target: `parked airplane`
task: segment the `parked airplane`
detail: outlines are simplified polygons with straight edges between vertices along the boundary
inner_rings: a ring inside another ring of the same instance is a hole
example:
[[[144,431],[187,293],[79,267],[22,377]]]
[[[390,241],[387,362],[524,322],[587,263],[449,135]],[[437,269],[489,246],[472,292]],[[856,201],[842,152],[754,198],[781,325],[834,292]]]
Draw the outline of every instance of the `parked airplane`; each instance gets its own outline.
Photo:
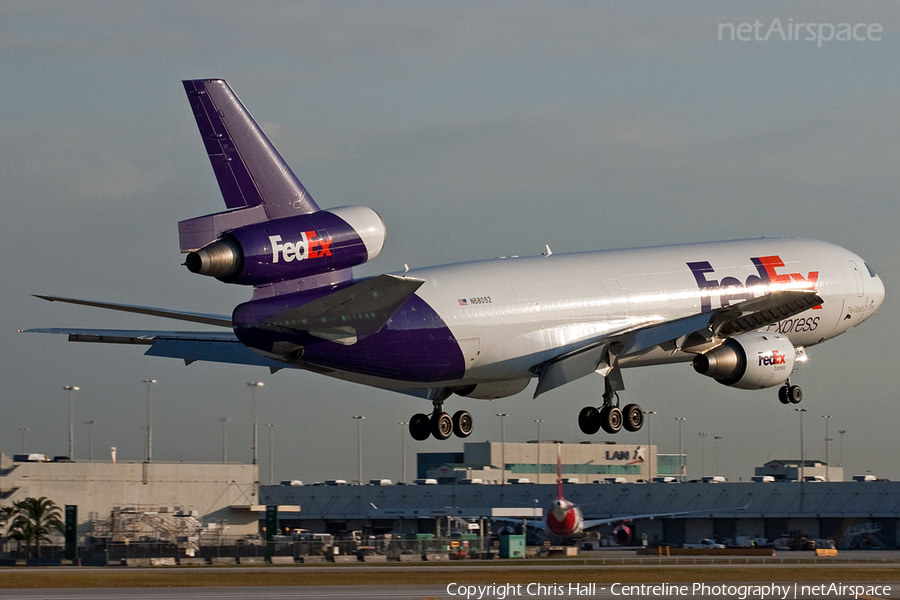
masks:
[[[677,511],[662,513],[639,514],[622,517],[584,520],[581,507],[565,499],[562,474],[561,447],[557,445],[557,497],[550,505],[546,511],[543,524],[545,533],[551,537],[564,538],[579,537],[587,530],[607,524],[618,523],[612,533],[612,539],[619,545],[630,545],[633,538],[633,529],[632,522],[639,519],[670,518],[691,515],[709,515],[738,512],[747,509],[749,503],[739,507]]]
[[[179,222],[180,245],[190,271],[254,289],[252,298],[226,316],[44,296],[40,298],[152,315],[222,327],[220,332],[84,330],[64,328],[28,330],[68,334],[70,340],[148,345],[147,355],[267,366],[274,371],[288,366],[425,398],[433,402],[432,414],[414,414],[408,426],[414,439],[466,437],[473,431],[472,416],[462,409],[450,417],[442,407],[451,394],[488,400],[518,394],[537,378],[534,397],[596,371],[604,380],[601,406],[582,408],[577,420],[584,433],[638,431],[643,423],[643,410],[634,402],[620,409],[617,392],[624,390],[621,368],[692,361],[696,371],[730,387],[753,389],[778,386],[781,403],[800,402],[803,393],[789,379],[810,348],[847,331],[873,315],[885,297],[882,281],[857,254],[825,242],[797,239],[756,239],[559,255],[547,248],[543,255],[438,266],[354,280],[351,268],[377,257],[385,241],[384,223],[375,211],[360,206],[321,210],[224,80],[191,80],[183,83],[228,211]]]

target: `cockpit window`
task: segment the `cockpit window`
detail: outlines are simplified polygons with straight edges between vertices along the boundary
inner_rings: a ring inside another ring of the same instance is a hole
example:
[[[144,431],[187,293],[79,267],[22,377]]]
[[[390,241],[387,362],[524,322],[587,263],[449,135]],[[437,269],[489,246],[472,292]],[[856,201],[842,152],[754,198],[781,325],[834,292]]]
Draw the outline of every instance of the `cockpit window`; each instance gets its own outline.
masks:
[[[877,276],[876,275],[872,268],[866,263],[864,263],[869,273],[870,277],[874,278]]]

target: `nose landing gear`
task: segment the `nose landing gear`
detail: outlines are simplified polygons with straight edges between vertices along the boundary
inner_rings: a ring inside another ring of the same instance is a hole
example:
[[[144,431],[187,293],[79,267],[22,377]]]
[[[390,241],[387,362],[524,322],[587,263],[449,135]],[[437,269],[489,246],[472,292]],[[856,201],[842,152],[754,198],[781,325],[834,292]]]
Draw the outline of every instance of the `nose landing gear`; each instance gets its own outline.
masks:
[[[783,404],[797,404],[802,401],[803,395],[800,386],[790,384],[791,383],[789,378],[782,387],[778,391],[778,395],[779,401]]]

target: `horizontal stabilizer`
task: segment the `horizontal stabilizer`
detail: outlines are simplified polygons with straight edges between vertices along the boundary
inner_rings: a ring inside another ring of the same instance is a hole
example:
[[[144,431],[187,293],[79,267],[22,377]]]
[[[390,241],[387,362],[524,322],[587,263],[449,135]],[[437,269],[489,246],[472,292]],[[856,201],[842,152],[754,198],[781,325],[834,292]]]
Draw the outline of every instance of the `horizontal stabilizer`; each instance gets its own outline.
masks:
[[[303,305],[284,312],[268,320],[268,324],[298,331],[306,331],[312,335],[346,345],[354,344],[359,337],[376,333],[388,322],[393,315],[418,289],[425,281],[417,279],[386,274],[361,281]]]
[[[177,320],[231,328],[232,324],[231,318],[226,316],[203,313],[184,312],[158,308],[83,300],[51,296],[35,295],[33,296],[52,302],[60,302],[101,308],[111,310],[168,318]]]

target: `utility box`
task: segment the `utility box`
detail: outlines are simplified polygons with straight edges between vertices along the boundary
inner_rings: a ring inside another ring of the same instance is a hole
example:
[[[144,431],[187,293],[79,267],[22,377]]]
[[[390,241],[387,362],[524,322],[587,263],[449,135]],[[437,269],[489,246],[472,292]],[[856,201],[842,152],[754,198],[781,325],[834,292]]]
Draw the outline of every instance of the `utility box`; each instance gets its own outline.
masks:
[[[501,535],[499,552],[500,558],[524,558],[525,554],[526,544],[524,535]]]

